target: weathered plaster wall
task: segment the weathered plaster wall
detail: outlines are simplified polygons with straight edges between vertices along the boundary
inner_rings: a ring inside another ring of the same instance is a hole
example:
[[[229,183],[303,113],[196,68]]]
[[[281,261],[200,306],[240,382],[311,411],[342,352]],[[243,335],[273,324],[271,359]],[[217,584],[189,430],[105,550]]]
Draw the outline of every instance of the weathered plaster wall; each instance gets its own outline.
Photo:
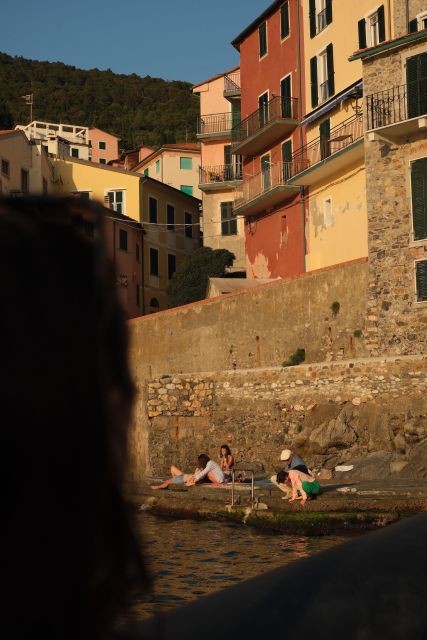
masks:
[[[238,461],[261,460],[266,469],[272,470],[280,464],[278,458],[281,448],[288,447],[301,453],[312,468],[332,468],[338,464],[365,458],[364,477],[384,477],[394,472],[405,477],[427,477],[427,397],[425,393],[427,378],[427,357],[409,357],[400,359],[362,359],[336,363],[324,363],[284,369],[278,368],[204,374],[191,374],[164,376],[152,380],[146,389],[147,443],[150,450],[148,472],[154,475],[166,475],[170,463],[177,463],[187,469],[195,468],[197,453],[206,452],[216,460],[221,444],[228,443]]]
[[[404,354],[425,353],[427,348],[427,304],[416,302],[415,260],[427,258],[427,240],[413,242],[410,164],[413,160],[427,156],[427,134],[422,130],[396,142],[376,141],[365,143],[367,186],[368,230],[370,276],[367,331],[369,349],[374,354]],[[406,83],[405,61],[407,57],[426,51],[427,43],[400,49],[390,54],[378,56],[364,64],[364,75],[365,91],[367,95]]]

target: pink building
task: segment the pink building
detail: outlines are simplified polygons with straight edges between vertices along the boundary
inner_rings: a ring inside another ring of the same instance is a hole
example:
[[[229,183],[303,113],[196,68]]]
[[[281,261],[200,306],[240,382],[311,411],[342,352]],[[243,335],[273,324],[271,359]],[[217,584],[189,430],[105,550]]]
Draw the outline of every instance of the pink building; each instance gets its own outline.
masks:
[[[114,135],[91,126],[88,131],[89,148],[90,152],[89,160],[96,163],[105,164],[118,158],[119,154],[119,142],[120,138]]]

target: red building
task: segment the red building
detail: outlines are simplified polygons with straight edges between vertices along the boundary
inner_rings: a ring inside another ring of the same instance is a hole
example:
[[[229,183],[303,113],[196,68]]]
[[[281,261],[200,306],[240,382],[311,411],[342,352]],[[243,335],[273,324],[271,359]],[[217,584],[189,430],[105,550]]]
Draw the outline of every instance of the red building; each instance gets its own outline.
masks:
[[[243,188],[235,193],[234,214],[244,216],[247,269],[247,277],[258,278],[288,277],[305,272],[305,215],[300,188],[286,183],[292,152],[304,144],[304,133],[299,124],[305,111],[304,98],[303,33],[301,0],[280,0],[273,3],[232,42],[240,53],[241,83],[241,123],[232,131],[232,153],[243,155]]]

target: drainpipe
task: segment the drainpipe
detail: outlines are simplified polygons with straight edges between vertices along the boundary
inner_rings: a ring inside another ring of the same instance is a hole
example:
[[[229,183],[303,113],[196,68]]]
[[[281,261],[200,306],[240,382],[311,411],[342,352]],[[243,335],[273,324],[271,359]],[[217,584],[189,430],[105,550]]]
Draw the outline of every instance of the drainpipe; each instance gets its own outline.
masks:
[[[298,36],[297,40],[298,48],[298,68],[299,102],[298,112],[300,124],[303,116],[302,109],[303,102],[302,97],[303,88],[302,81],[302,65],[301,42],[301,11],[302,9],[300,0],[296,0],[297,10],[297,30]],[[305,187],[300,187],[301,213],[302,219],[303,243],[303,254],[304,274],[306,271],[306,239],[305,216]],[[299,129],[300,147],[301,149],[303,145],[303,136],[302,125],[298,124]]]

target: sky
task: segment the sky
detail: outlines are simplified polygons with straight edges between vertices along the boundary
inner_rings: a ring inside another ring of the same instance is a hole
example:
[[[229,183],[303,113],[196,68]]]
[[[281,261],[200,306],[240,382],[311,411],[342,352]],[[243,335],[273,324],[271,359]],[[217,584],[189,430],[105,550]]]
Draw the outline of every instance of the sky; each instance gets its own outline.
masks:
[[[183,80],[196,83],[238,64],[238,53],[229,43],[270,4],[272,0],[182,0],[72,0],[16,0],[8,4],[7,17],[7,28],[3,27],[0,40],[0,50],[10,55],[18,55],[35,60],[59,61],[85,69],[95,68],[112,70],[117,73],[133,73],[172,80]]]

